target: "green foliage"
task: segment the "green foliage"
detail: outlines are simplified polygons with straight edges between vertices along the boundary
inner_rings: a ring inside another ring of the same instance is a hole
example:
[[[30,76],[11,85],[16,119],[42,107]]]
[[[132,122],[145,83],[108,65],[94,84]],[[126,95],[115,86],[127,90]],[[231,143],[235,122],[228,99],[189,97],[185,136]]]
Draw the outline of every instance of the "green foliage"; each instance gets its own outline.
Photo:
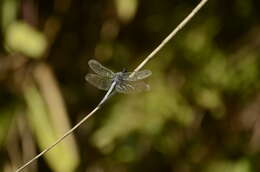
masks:
[[[24,92],[25,100],[28,106],[27,118],[36,137],[37,142],[41,150],[43,150],[53,143],[59,138],[57,135],[57,126],[52,126],[52,121],[48,118],[50,115],[39,92],[33,85],[28,85]],[[46,154],[46,158],[51,167],[54,171],[58,171],[69,172],[74,171],[77,166],[78,162],[78,158],[76,154],[72,144],[66,141],[56,146],[57,147]]]
[[[146,82],[151,86],[151,91],[132,95],[115,95],[95,114],[75,132],[75,137],[69,137],[33,165],[28,167],[28,171],[52,171],[57,172],[90,171],[106,171],[110,172],[132,171],[223,172],[258,172],[260,168],[260,135],[259,119],[260,105],[259,83],[260,61],[259,50],[260,46],[259,17],[259,2],[251,0],[235,0],[233,1],[210,1],[145,67],[154,73]],[[84,82],[84,75],[90,70],[86,63],[93,57],[106,66],[117,71],[125,67],[131,72],[196,5],[193,1],[128,0],[100,1],[37,1],[1,0],[0,5],[0,34],[0,124],[0,171],[8,172],[19,166],[53,143],[73,125],[96,106],[105,93]]]
[[[25,23],[21,22],[14,22],[8,26],[6,33],[6,45],[9,49],[10,47],[11,52],[17,52],[22,53],[27,56],[30,57],[36,58],[41,57],[46,50],[46,40],[43,34],[39,32],[38,32],[30,26]]]

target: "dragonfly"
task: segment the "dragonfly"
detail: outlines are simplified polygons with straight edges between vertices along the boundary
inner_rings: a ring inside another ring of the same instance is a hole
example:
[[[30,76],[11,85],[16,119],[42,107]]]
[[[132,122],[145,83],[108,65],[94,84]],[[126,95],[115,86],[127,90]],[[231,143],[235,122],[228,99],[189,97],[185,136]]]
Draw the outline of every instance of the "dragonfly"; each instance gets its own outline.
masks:
[[[147,84],[143,81],[142,80],[150,76],[153,73],[149,70],[143,70],[135,72],[129,72],[128,73],[126,69],[124,69],[120,72],[116,72],[116,73],[100,64],[99,62],[93,59],[90,59],[88,63],[89,67],[96,73],[90,73],[85,76],[86,81],[87,81],[91,84],[99,89],[108,91],[104,97],[101,101],[98,106],[102,105],[110,96],[116,92],[121,93],[127,94],[131,93],[135,93],[144,91],[148,91],[150,88],[148,84]]]

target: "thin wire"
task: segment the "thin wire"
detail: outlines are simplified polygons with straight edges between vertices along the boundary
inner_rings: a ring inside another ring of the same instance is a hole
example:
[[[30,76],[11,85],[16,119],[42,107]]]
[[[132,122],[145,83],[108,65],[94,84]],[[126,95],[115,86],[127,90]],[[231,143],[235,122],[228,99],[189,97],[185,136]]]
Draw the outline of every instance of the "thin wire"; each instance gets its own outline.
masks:
[[[100,107],[101,106],[98,106],[87,115],[79,122],[72,128],[68,131],[54,143],[50,146],[44,150],[32,159],[26,163],[14,172],[18,172],[22,170],[34,161],[50,150],[54,147],[64,139],[68,136],[83,123],[97,111]]]
[[[144,59],[140,65],[138,65],[130,77],[132,77],[133,76],[135,72],[139,71],[144,65],[158,53],[171,39],[185,26],[190,20],[205,4],[208,0],[202,0],[192,11],[175,29],[158,45],[160,46],[158,46]]]
[[[112,93],[115,93],[114,89],[116,85],[116,82],[112,82],[112,83],[109,89],[103,98],[97,106],[97,107],[101,107],[108,99],[110,97],[114,94]]]
[[[134,71],[130,76],[131,78],[134,74],[134,73],[138,71],[151,59],[176,35],[189,21],[205,4],[208,0],[202,0],[192,11],[174,30],[163,40],[159,46],[152,51],[144,60]],[[50,146],[44,150],[32,159],[16,170],[15,172],[19,172],[43,155],[49,151],[68,136],[73,133],[74,130],[76,129],[90,117],[98,110],[100,109],[101,105],[100,103],[97,107],[88,114],[79,122],[72,128],[68,131],[61,137],[55,142]]]

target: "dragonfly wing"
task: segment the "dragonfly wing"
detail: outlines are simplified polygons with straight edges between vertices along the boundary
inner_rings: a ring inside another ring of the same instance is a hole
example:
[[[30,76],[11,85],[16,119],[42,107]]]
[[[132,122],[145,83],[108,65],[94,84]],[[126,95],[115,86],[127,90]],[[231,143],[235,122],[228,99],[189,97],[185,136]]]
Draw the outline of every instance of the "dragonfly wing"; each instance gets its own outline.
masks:
[[[88,63],[91,69],[96,73],[102,76],[110,78],[113,78],[114,74],[114,72],[100,64],[98,61],[91,59]]]
[[[85,78],[89,83],[98,88],[102,90],[109,90],[110,86],[111,86],[113,80],[109,78],[103,77],[96,74],[87,74]]]
[[[139,71],[135,72],[133,76],[131,77],[130,77],[133,72],[129,72],[123,73],[123,79],[127,81],[135,81],[144,79],[150,76],[152,73],[150,70],[141,70],[143,71]]]
[[[136,93],[144,91],[148,91],[150,89],[149,85],[144,82],[140,81],[141,82],[131,82],[125,81],[116,85],[116,91],[120,93],[130,94],[131,93]]]

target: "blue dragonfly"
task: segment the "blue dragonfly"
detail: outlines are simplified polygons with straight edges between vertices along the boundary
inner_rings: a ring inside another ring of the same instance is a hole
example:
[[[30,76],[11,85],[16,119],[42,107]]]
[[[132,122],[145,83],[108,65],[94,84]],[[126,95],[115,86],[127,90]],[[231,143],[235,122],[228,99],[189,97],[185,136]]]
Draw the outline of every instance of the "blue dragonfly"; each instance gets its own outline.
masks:
[[[96,73],[94,74],[87,74],[85,78],[88,82],[99,89],[108,91],[104,97],[101,101],[98,106],[102,105],[110,96],[116,92],[127,94],[132,93],[147,91],[150,89],[149,85],[142,81],[144,79],[150,76],[153,73],[149,70],[145,70],[134,72],[129,72],[128,73],[126,69],[122,69],[124,70],[120,72],[114,72],[100,64],[98,61],[91,59],[88,63],[90,68]]]

